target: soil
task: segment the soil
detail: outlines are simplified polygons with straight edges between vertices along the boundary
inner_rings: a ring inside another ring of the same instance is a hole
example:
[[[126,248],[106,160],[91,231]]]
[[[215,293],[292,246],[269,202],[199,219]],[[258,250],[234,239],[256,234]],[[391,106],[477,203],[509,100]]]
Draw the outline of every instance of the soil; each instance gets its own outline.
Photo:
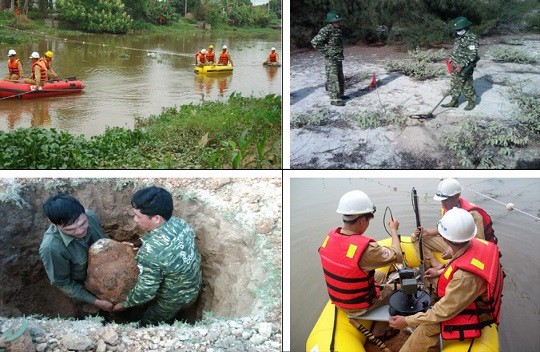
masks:
[[[261,351],[272,351],[281,349],[281,307],[282,191],[281,179],[176,179],[0,179],[0,270],[1,289],[0,294],[0,334],[19,321],[18,317],[30,315],[29,326],[33,341],[39,351],[62,351],[79,337],[60,343],[69,331],[82,332],[90,341],[87,350],[110,350],[171,351],[181,346],[180,350],[207,350],[211,346],[221,346],[226,349],[251,351],[257,346],[262,345]],[[48,223],[40,207],[50,195],[64,192],[73,195],[87,208],[96,213],[106,234],[116,241],[136,241],[140,233],[132,219],[130,198],[136,190],[154,184],[168,189],[173,195],[175,210],[174,215],[183,218],[194,227],[198,246],[202,258],[203,293],[193,309],[183,320],[189,321],[195,312],[199,321],[193,326],[179,323],[175,326],[163,325],[163,332],[156,328],[138,328],[131,325],[115,324],[99,315],[74,322],[73,318],[81,319],[86,315],[81,309],[81,305],[74,302],[50,284],[39,258],[38,248]],[[111,326],[119,336],[127,335],[125,344],[102,343],[104,329]],[[179,338],[183,343],[174,345],[163,342],[165,334],[172,340]],[[157,344],[151,349],[151,339]]]
[[[370,46],[358,45],[345,48],[345,59],[343,63],[345,79],[345,94],[351,98],[343,108],[330,105],[325,89],[325,74],[321,55],[313,50],[301,50],[291,54],[291,122],[303,115],[322,122],[313,126],[296,128],[291,125],[290,138],[290,158],[291,168],[301,169],[408,168],[420,169],[461,168],[441,145],[441,137],[457,129],[459,122],[473,116],[478,116],[485,120],[497,120],[509,123],[519,111],[511,98],[513,87],[518,87],[525,95],[540,96],[540,65],[497,62],[485,54],[492,46],[507,43],[512,39],[520,39],[524,45],[510,47],[535,55],[540,61],[540,34],[528,34],[519,36],[488,37],[480,41],[480,59],[474,73],[474,85],[478,95],[476,108],[471,111],[463,110],[465,103],[462,95],[458,109],[438,107],[434,112],[435,119],[407,119],[405,127],[390,125],[373,129],[360,129],[350,118],[361,111],[376,113],[390,112],[402,116],[430,113],[449,88],[450,80],[448,76],[435,79],[420,81],[395,72],[389,72],[385,67],[386,60],[402,60],[410,57],[404,48],[388,46]],[[534,139],[527,148],[514,149],[512,156],[502,157],[497,162],[508,169],[533,167],[540,164],[540,142]],[[377,76],[377,89],[369,90],[372,73]],[[448,55],[452,47],[442,47]]]

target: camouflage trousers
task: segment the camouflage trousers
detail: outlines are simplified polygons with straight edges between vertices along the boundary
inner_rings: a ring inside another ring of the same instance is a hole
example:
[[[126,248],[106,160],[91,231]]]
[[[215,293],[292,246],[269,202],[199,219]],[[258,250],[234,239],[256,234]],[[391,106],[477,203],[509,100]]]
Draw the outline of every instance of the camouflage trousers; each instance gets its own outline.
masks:
[[[143,324],[157,324],[161,322],[170,323],[173,321],[176,315],[179,311],[192,305],[196,300],[196,298],[188,302],[184,300],[180,299],[174,300],[166,300],[157,298],[153,300],[147,305],[142,317]]]
[[[326,80],[326,88],[329,93],[331,101],[340,101],[342,96],[344,95],[344,79],[342,61],[340,60],[325,59]]]
[[[451,77],[451,87],[450,94],[452,97],[458,99],[462,92],[468,101],[476,101],[476,94],[475,90],[473,86],[473,74],[474,68],[467,73],[463,77],[455,71],[454,72]]]

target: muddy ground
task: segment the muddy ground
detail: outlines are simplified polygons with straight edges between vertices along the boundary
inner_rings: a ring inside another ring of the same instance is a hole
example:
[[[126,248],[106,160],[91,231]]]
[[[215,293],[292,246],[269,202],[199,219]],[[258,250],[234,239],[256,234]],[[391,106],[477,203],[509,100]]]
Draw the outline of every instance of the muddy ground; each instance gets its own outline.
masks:
[[[281,350],[281,272],[282,232],[281,179],[223,179],[6,179],[0,180],[0,280],[0,333],[4,332],[22,316],[31,315],[30,324],[33,341],[37,349],[43,351],[63,351],[72,341],[59,341],[70,331],[82,332],[90,342],[83,350],[141,350],[172,351],[178,347],[170,341],[178,338],[183,349],[204,350],[209,346],[221,346],[226,350],[231,348],[249,351],[262,344],[265,351]],[[184,218],[194,227],[197,237],[197,245],[202,256],[203,291],[195,309],[188,314],[187,321],[194,317],[201,319],[194,328],[180,323],[177,328],[166,325],[161,332],[158,328],[139,329],[130,325],[118,325],[100,316],[77,322],[61,319],[48,320],[56,317],[82,319],[85,315],[79,305],[50,285],[39,258],[38,248],[48,223],[40,207],[49,196],[61,192],[72,194],[87,208],[95,211],[106,234],[116,240],[135,240],[140,234],[131,216],[130,198],[134,191],[151,184],[162,186],[173,194],[175,208],[174,215]],[[127,336],[125,340],[103,345],[103,336],[107,327],[119,336]]]
[[[320,54],[312,50],[303,50],[291,54],[291,105],[290,158],[291,168],[319,169],[398,168],[432,169],[443,168],[462,168],[441,145],[441,137],[457,129],[460,121],[477,115],[484,120],[497,120],[510,123],[519,110],[511,98],[512,90],[518,89],[524,94],[540,97],[540,34],[528,34],[517,36],[491,37],[481,39],[480,56],[474,75],[474,85],[477,92],[477,107],[471,111],[464,111],[464,97],[460,97],[460,105],[457,109],[439,107],[434,113],[437,117],[428,120],[408,119],[404,128],[392,125],[370,129],[360,129],[353,120],[361,111],[376,113],[391,112],[398,115],[424,114],[431,111],[449,88],[450,80],[448,76],[422,81],[413,79],[400,73],[390,72],[384,67],[387,60],[402,60],[408,58],[406,50],[400,47],[380,46],[353,46],[345,48],[344,68],[346,95],[351,97],[344,108],[331,106],[325,90],[324,62]],[[518,38],[524,45],[508,47],[535,55],[539,60],[536,64],[523,64],[496,62],[486,53],[492,46],[510,42]],[[514,149],[511,156],[501,157],[497,162],[507,168],[529,168],[540,164],[540,142],[536,140],[524,149]],[[296,127],[293,121],[307,118],[316,122],[310,126]],[[370,81],[373,73],[377,76],[378,89],[369,90]],[[448,55],[452,50],[447,45],[444,49]]]

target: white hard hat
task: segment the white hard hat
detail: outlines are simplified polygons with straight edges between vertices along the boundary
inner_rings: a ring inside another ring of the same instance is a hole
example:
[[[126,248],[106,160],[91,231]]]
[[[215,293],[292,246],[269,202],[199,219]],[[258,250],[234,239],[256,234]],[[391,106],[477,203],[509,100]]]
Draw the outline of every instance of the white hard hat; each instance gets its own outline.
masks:
[[[336,212],[344,215],[342,220],[351,221],[355,219],[360,215],[369,213],[373,213],[377,210],[373,203],[367,195],[363,192],[358,190],[354,190],[346,193],[341,197]]]
[[[469,212],[463,209],[455,207],[446,212],[442,219],[438,222],[438,230],[442,237],[452,242],[461,243],[466,242],[475,237],[477,230],[473,217]]]
[[[443,180],[438,184],[436,195],[432,198],[437,201],[441,201],[462,192],[463,188],[460,183],[456,180],[452,178],[447,178]]]
[[[223,44],[222,49],[227,49],[227,47],[228,46],[224,45]]]
[[[39,53],[37,52],[33,52],[30,57],[32,59],[39,59],[40,57]]]
[[[15,50],[11,49],[8,51],[8,58],[9,56],[13,56],[17,55]]]
[[[202,49],[201,52],[203,54],[205,54],[207,52],[206,49]]]
[[[272,46],[271,51],[275,51],[276,50],[274,46],[273,48]]]

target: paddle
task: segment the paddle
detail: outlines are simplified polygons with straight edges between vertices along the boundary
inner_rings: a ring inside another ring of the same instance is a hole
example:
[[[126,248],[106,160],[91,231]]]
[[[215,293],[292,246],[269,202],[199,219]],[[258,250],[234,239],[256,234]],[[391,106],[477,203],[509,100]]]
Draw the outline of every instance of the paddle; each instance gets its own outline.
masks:
[[[1,98],[0,99],[1,100],[3,100],[13,98],[18,98],[22,96],[23,95],[34,92],[34,91],[30,90],[32,91],[30,91],[19,93],[9,96]]]

